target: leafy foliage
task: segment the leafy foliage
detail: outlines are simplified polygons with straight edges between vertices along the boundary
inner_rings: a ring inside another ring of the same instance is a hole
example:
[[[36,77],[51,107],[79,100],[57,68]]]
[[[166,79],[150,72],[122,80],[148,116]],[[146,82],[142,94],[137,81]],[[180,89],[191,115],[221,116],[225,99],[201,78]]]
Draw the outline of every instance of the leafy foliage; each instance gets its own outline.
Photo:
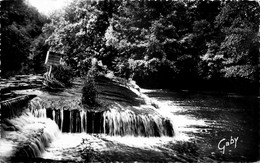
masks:
[[[62,65],[56,65],[58,66],[53,66],[52,74],[55,79],[62,83],[66,86],[70,86],[74,75],[73,72],[72,72],[70,67]]]
[[[23,73],[27,73],[31,71],[31,66],[32,60],[30,51],[32,42],[37,36],[41,34],[41,29],[43,24],[47,22],[47,18],[39,14],[37,10],[31,6],[27,5],[23,0],[17,0],[15,1],[11,0],[9,1],[5,1],[1,2],[1,27],[2,25],[1,32],[2,36],[1,55],[1,66],[2,72],[1,72],[4,76],[8,76],[14,74],[18,72]]]
[[[62,16],[58,15],[53,15],[51,24],[47,24],[43,27],[44,32],[51,33],[50,37],[45,41],[49,44],[53,50],[68,54],[66,60],[69,65],[77,72],[84,62],[90,58],[98,58],[98,59],[104,55],[104,42],[102,38],[104,34],[104,31],[107,25],[106,22],[106,18],[104,13],[96,8],[90,1],[86,0],[75,0],[69,5]]]
[[[3,37],[5,41],[3,53],[3,72],[21,69],[27,62],[27,69],[32,67],[34,71],[41,72],[44,55],[49,46],[52,50],[66,54],[65,61],[78,76],[85,76],[92,67],[92,59],[102,64],[95,70],[104,72],[108,70],[112,71],[118,76],[135,79],[141,86],[174,87],[204,87],[208,81],[210,88],[212,84],[218,85],[221,80],[225,85],[232,82],[256,85],[258,81],[259,37],[259,16],[260,10],[259,3],[252,1],[168,1],[104,1],[94,2],[87,0],[75,0],[61,12],[54,13],[49,17],[49,21],[44,25],[42,35],[40,29],[44,17],[32,17],[34,10],[30,8],[29,12],[23,10],[26,6],[20,0],[8,4],[2,15],[3,22]],[[33,18],[30,26],[28,16]],[[15,68],[10,68],[10,64],[16,64]],[[8,10],[15,6],[20,6],[13,10]],[[7,51],[13,52],[7,55]],[[10,59],[11,55],[14,59]]]
[[[226,78],[230,78],[231,77],[236,78],[240,78],[249,79],[252,81],[256,80],[257,64],[256,62],[258,59],[259,52],[256,50],[259,49],[259,36],[257,35],[259,32],[260,14],[260,9],[259,4],[252,2],[242,3],[234,2],[230,2],[225,5],[220,13],[216,18],[216,25],[221,27],[221,29],[225,37],[220,46],[220,51],[219,49],[218,54],[223,55],[223,67],[221,70]]]

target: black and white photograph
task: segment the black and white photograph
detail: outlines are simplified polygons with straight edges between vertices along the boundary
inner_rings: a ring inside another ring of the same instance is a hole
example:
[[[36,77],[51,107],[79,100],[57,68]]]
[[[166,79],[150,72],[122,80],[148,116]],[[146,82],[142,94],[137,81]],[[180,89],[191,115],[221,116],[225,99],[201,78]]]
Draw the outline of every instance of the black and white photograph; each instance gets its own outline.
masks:
[[[260,156],[260,13],[260,0],[0,0],[1,7],[0,44],[0,64],[1,114],[0,125],[1,132],[0,143],[0,162],[6,163],[19,162],[80,162],[206,162],[260,162]]]

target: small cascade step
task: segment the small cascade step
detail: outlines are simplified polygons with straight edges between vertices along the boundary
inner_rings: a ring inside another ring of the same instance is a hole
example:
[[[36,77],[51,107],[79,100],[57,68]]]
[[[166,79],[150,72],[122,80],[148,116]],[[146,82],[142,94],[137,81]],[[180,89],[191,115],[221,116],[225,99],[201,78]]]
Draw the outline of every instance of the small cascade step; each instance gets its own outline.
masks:
[[[10,119],[15,117],[21,115],[21,114],[24,110],[23,108],[27,106],[29,100],[34,99],[32,98],[37,97],[34,95],[24,95],[20,96],[6,100],[0,102],[1,108],[1,114],[2,118],[8,118]]]
[[[17,129],[12,131],[5,130],[5,128],[1,128],[1,136],[0,143],[2,146],[0,152],[0,160],[5,160],[7,159],[12,162],[17,162],[16,161],[20,162],[25,160],[29,158],[37,158],[41,156],[41,155],[49,145],[60,133],[60,131],[56,123],[48,118],[39,118],[35,117],[26,110],[21,116],[14,118],[10,119],[6,119],[2,122],[4,125],[13,126]],[[1,156],[1,152],[4,152],[8,154],[8,158],[5,158],[5,154]],[[9,147],[5,149],[4,147],[8,147],[4,144],[8,144]]]

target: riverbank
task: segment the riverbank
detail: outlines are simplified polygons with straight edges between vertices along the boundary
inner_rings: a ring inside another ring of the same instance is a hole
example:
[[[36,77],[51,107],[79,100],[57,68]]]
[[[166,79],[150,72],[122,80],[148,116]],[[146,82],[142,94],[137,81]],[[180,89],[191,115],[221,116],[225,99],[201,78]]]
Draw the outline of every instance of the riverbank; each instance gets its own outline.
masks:
[[[244,96],[260,96],[259,82],[258,81],[252,82],[250,80],[246,80],[224,79],[214,79],[216,80],[211,79],[207,80],[208,79],[201,80],[203,79],[188,79],[190,78],[184,79],[173,79],[163,80],[159,78],[156,78],[152,79],[141,79],[143,80],[137,79],[136,81],[139,86],[146,89],[166,89],[179,92],[185,91],[202,93],[204,92],[208,92],[216,94],[236,94]]]

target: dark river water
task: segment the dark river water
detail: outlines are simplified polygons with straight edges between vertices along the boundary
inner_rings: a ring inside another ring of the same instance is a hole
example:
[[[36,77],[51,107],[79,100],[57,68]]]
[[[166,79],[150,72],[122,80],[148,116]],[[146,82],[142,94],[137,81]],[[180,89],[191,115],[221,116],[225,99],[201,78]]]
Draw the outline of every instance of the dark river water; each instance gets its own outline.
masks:
[[[114,136],[108,136],[103,134],[69,133],[61,133],[59,137],[51,145],[41,157],[45,159],[58,160],[89,161],[159,161],[198,162],[227,161],[255,161],[259,160],[259,153],[258,124],[259,124],[258,103],[259,99],[257,97],[232,94],[199,93],[181,92],[174,92],[163,90],[147,90],[143,89],[142,91],[159,105],[158,112],[171,119],[175,125],[176,133],[176,137],[152,137]]]
[[[178,118],[178,116],[184,116],[184,120],[179,122],[182,132],[186,134],[194,140],[199,146],[200,155],[212,158],[215,160],[230,161],[254,161],[259,160],[259,141],[258,137],[259,133],[259,98],[252,96],[245,96],[233,94],[222,94],[204,93],[174,92],[162,90],[157,90],[155,91],[145,92],[148,96],[163,103],[167,102],[169,106],[176,106],[171,108],[174,115]],[[186,123],[188,117],[194,120],[193,124]],[[195,123],[201,121],[205,123]]]

